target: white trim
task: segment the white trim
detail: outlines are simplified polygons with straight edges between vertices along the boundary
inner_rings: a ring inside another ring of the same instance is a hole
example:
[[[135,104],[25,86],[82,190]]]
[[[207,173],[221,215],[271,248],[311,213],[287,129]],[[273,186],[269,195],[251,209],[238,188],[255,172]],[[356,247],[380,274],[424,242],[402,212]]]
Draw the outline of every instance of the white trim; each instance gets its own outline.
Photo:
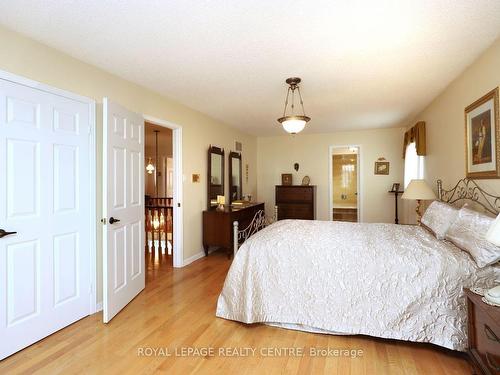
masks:
[[[184,268],[186,266],[197,260],[205,257],[205,253],[204,250],[199,250],[201,251],[197,253],[184,260],[183,265]],[[208,251],[208,254],[210,254],[213,252],[218,250],[218,248],[213,248]]]
[[[333,145],[329,146],[329,192],[328,196],[329,206],[328,220],[333,222],[333,202],[332,198],[333,194],[333,164],[332,157],[334,149],[338,148],[342,148],[355,147],[358,149],[357,158],[357,168],[358,172],[357,181],[357,204],[358,222],[363,222],[363,186],[362,182],[363,174],[362,151],[362,146],[358,144],[350,144],[348,145]]]
[[[99,312],[103,310],[103,304],[104,303],[100,302],[96,304],[96,308],[95,313]]]
[[[97,202],[96,197],[96,155],[97,151],[96,136],[96,103],[93,99],[35,81],[6,71],[0,70],[0,79],[29,87],[52,94],[64,97],[73,100],[81,102],[89,106],[89,114],[90,138],[89,149],[90,153],[89,157],[90,165],[89,171],[90,191],[90,200],[91,204],[89,217],[90,223],[90,275],[91,282],[89,286],[90,296],[89,315],[94,314],[97,310],[97,268],[96,247],[97,243],[96,232],[96,206]]]
[[[186,263],[184,260],[183,243],[183,205],[182,200],[183,180],[182,157],[182,126],[174,123],[146,115],[143,115],[144,120],[167,128],[172,129],[173,137],[173,158],[174,170],[173,193],[173,226],[174,230],[173,237],[173,267],[180,268],[191,262]]]
[[[92,281],[90,297],[91,298],[90,307],[90,314],[97,312],[97,285],[97,251],[96,253],[97,239],[96,230],[99,223],[96,212],[97,205],[96,190],[97,179],[96,160],[97,146],[96,123],[96,101],[90,102],[89,114],[91,131],[90,136],[90,148],[91,152],[90,159],[90,164],[89,179],[91,184],[90,189],[90,199],[91,203],[90,208],[90,218],[91,222],[90,231],[91,240],[90,255],[91,259],[90,276]]]

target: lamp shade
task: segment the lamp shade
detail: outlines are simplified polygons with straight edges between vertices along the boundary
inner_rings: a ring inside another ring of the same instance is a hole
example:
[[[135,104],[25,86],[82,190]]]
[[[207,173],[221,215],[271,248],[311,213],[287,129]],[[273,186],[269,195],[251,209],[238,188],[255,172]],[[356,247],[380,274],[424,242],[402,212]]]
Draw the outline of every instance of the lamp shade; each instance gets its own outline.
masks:
[[[500,246],[500,215],[498,215],[496,219],[491,226],[488,231],[486,237],[487,240],[492,243],[498,246]]]
[[[401,198],[409,200],[431,200],[436,199],[436,195],[429,185],[422,179],[412,179]]]

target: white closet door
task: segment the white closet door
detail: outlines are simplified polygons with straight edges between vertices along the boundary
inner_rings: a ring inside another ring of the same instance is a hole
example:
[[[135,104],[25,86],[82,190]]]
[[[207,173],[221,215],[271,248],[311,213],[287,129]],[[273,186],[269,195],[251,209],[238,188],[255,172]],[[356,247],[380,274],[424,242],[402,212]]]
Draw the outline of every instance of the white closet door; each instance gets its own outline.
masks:
[[[0,360],[89,314],[91,308],[90,297],[91,221],[90,153],[91,149],[90,104],[82,102],[23,85],[0,79],[0,229],[9,232],[18,232],[10,235],[0,232]]]
[[[104,203],[106,223],[104,233],[104,255],[103,259],[104,281],[103,318],[106,324],[145,287],[144,218],[144,121],[141,115],[132,112],[105,98],[103,102],[104,159],[103,176]]]

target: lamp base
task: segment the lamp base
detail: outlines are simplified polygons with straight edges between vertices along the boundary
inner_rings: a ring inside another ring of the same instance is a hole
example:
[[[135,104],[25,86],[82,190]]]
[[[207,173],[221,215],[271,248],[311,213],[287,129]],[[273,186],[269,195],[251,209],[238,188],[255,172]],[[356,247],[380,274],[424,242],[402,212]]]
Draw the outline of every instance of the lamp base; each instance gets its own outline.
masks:
[[[420,210],[421,204],[421,200],[418,199],[416,204],[416,208],[415,210],[417,217],[417,225],[421,225],[421,220],[422,216]]]

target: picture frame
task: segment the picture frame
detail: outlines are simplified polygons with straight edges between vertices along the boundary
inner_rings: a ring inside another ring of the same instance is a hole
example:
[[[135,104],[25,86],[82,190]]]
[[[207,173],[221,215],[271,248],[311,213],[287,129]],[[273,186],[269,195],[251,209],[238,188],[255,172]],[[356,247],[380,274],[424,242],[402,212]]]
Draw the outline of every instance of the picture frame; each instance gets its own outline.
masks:
[[[308,186],[310,183],[310,177],[306,175],[306,176],[303,177],[301,185],[304,186]]]
[[[465,149],[466,177],[475,179],[500,178],[500,134],[499,111],[499,88],[497,87],[465,108]]]
[[[399,192],[400,187],[400,183],[393,183],[391,190],[391,192]]]
[[[375,164],[374,174],[377,175],[389,175],[390,169],[390,163],[387,161],[376,161]]]
[[[282,185],[287,186],[288,186],[292,185],[293,179],[293,178],[292,174],[283,174],[281,175],[282,181]]]

